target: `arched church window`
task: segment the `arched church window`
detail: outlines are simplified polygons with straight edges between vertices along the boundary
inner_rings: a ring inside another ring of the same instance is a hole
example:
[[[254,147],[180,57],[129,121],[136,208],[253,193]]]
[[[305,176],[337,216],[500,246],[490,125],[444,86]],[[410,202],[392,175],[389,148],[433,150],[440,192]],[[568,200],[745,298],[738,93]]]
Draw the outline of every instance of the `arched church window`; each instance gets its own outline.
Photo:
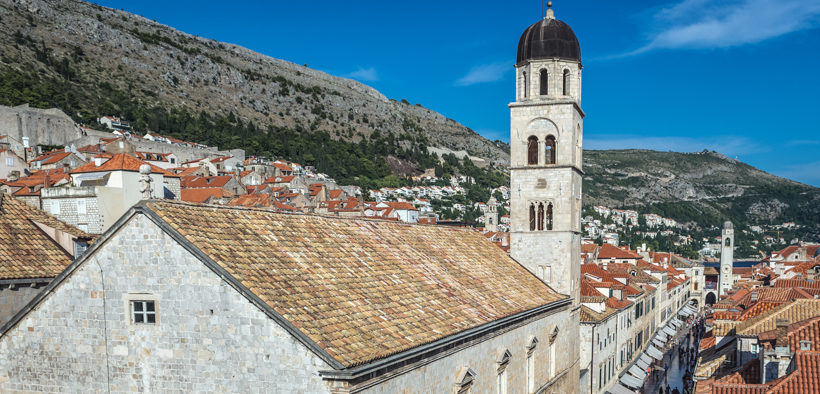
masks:
[[[529,225],[530,231],[534,231],[536,227],[535,206],[534,204],[530,204],[529,209]]]
[[[524,87],[523,97],[526,98],[528,97],[529,84],[529,80],[526,72],[524,72],[522,73],[523,77]]]
[[[569,70],[564,70],[563,75],[563,95],[566,95],[565,96],[570,94],[569,86],[570,82],[570,74]]]
[[[555,164],[556,159],[555,150],[556,141],[554,136],[550,135],[546,137],[545,144],[545,158],[546,164]]]
[[[549,78],[547,70],[541,70],[540,74],[539,85],[540,95],[548,95],[549,93],[548,86],[548,82]]]
[[[552,229],[553,231],[553,207],[552,203],[547,204],[546,219],[546,229],[551,231]]]
[[[538,204],[537,223],[537,228],[540,232],[544,230],[544,218],[545,214],[544,210],[544,206],[543,202]]]
[[[528,165],[538,165],[538,139],[534,136],[530,136],[528,139],[528,162],[527,160]]]

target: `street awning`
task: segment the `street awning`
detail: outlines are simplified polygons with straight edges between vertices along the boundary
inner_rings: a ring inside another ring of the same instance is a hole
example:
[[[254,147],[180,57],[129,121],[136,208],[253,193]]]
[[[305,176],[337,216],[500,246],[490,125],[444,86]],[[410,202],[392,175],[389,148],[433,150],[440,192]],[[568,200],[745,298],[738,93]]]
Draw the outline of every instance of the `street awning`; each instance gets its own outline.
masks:
[[[646,351],[646,354],[659,361],[663,359],[663,352],[659,350],[659,349],[652,345],[649,345]]]
[[[646,377],[646,373],[644,369],[642,369],[639,365],[635,364],[634,364],[629,368],[628,372],[637,378],[640,379],[642,386],[643,381]]]
[[[630,389],[626,387],[620,383],[617,383],[607,391],[611,394],[635,394],[637,390]]]
[[[685,306],[678,311],[678,314],[683,316],[686,317],[687,317],[693,313],[688,309]]]
[[[657,339],[653,339],[652,344],[657,347],[659,348],[663,348],[665,344]]]
[[[641,355],[640,360],[645,362],[647,366],[648,367],[643,369],[645,370],[649,367],[648,366],[652,364],[654,360],[650,356],[645,353]]]
[[[662,331],[658,331],[655,337],[655,339],[657,339],[662,342],[664,342],[668,340],[669,338],[669,336],[665,333]]]
[[[641,358],[642,359],[638,359],[635,364],[643,370],[647,370],[650,364],[645,360]]]
[[[680,326],[684,323],[675,317],[674,316],[671,320],[670,318],[669,324],[672,324],[676,329],[681,327]]]
[[[637,390],[641,389],[643,385],[643,381],[629,374],[624,374],[619,381],[625,386]]]
[[[662,331],[671,336],[674,336],[676,333],[674,329],[669,327],[670,326],[665,326],[662,330]]]

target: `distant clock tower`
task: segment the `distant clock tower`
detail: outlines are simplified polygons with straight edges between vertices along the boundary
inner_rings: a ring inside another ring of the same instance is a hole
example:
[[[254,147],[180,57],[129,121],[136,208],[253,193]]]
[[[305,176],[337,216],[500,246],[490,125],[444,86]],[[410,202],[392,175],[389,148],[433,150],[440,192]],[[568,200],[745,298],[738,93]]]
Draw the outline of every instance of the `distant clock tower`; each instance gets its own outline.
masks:
[[[511,156],[511,256],[558,292],[570,296],[577,307],[579,299],[581,226],[580,221],[582,186],[582,130],[584,114],[581,108],[581,56],[579,43],[573,31],[566,23],[556,19],[550,8],[544,18],[526,29],[519,40],[516,66],[516,100],[509,105],[511,112],[510,152]]]
[[[720,286],[719,291],[719,295],[725,295],[732,288],[733,280],[732,276],[734,240],[734,232],[732,222],[726,221],[722,230],[721,249],[720,265],[719,282]]]

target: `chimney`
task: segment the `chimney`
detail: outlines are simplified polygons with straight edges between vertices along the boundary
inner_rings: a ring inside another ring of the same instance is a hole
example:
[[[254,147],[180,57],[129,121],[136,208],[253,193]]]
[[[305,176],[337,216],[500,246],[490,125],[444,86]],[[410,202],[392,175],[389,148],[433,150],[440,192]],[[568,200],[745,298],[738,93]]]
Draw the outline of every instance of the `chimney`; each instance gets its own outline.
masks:
[[[10,171],[10,172],[8,176],[8,181],[16,181],[18,180],[20,175],[20,171],[18,170]]]
[[[788,333],[789,319],[780,319],[780,318],[776,320],[776,341],[775,348],[788,348]]]
[[[756,291],[755,291],[751,293],[750,297],[752,302],[756,302],[758,301],[759,293]]]
[[[48,170],[45,170],[45,174],[44,179],[43,189],[47,189],[49,187],[50,179],[48,172]]]
[[[95,167],[98,167],[102,165],[102,158],[100,157],[95,157],[94,160]]]

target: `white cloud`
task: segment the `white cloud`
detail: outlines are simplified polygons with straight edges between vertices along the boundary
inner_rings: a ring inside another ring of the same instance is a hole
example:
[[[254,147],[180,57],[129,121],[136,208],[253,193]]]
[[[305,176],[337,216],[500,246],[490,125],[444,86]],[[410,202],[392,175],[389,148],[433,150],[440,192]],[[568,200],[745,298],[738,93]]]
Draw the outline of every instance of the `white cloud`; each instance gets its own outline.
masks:
[[[661,151],[692,152],[707,150],[713,150],[731,157],[763,152],[763,148],[745,137],[733,136],[717,136],[706,138],[682,137],[678,136],[658,137],[644,137],[628,135],[622,136],[613,136],[605,138],[588,138],[584,140],[584,148],[589,149],[644,149]]]
[[[645,46],[623,55],[628,56],[658,49],[705,49],[724,48],[755,43],[790,33],[820,26],[820,0],[684,0],[671,6],[660,10],[653,17],[656,25],[663,27],[656,32]]]
[[[378,73],[374,67],[365,68],[359,67],[356,71],[346,74],[345,77],[355,79],[361,81],[378,81],[379,79]]]
[[[455,82],[455,86],[468,86],[481,83],[495,82],[496,81],[501,80],[506,72],[512,72],[512,68],[509,62],[498,62],[474,67],[464,76]]]

